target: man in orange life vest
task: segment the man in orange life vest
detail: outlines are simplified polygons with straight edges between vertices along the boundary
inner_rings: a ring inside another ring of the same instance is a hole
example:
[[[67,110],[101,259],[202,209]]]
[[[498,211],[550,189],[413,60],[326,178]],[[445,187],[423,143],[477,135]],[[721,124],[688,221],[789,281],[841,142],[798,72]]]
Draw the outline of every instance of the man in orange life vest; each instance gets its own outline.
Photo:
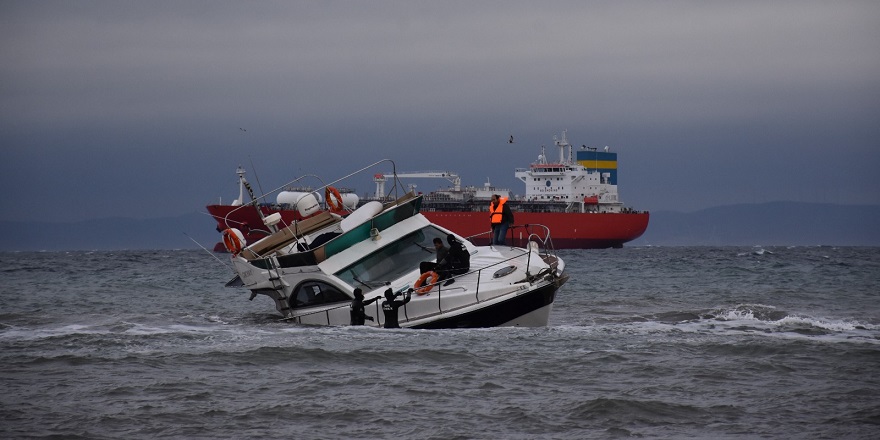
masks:
[[[505,245],[506,235],[509,227],[513,222],[513,215],[509,207],[506,203],[508,199],[495,194],[491,196],[491,201],[489,209],[492,232],[491,244],[496,245]]]

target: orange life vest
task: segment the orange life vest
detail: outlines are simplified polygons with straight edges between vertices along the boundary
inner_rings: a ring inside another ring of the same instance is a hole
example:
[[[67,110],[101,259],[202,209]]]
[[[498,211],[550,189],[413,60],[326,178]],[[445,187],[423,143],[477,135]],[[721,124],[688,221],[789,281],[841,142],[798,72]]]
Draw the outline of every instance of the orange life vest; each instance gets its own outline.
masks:
[[[493,208],[491,201],[489,207],[491,224],[499,224],[502,222],[502,218],[503,206],[507,202],[508,198],[500,196],[498,206]]]

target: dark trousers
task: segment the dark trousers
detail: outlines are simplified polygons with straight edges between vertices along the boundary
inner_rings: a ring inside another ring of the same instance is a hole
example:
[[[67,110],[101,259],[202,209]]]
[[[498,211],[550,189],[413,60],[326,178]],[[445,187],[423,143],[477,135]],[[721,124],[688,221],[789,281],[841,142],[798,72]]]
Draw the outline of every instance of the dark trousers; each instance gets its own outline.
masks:
[[[493,231],[492,244],[499,245],[506,245],[506,237],[509,226],[509,224],[505,223],[500,223],[498,224],[493,224]]]
[[[439,276],[438,281],[443,280],[449,277],[449,271],[445,265],[439,265],[434,262],[420,262],[420,273],[423,274],[432,271],[436,272]]]

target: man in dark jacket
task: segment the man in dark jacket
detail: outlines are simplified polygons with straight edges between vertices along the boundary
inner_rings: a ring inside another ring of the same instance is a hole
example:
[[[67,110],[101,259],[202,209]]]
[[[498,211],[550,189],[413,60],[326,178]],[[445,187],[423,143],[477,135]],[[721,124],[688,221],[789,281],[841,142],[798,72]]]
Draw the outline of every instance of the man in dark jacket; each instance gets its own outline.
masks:
[[[388,288],[385,292],[385,296],[386,300],[381,303],[385,318],[384,328],[400,328],[398,320],[398,309],[410,301],[413,289],[409,289],[406,293],[403,300],[394,300],[394,295],[392,289]]]
[[[447,241],[449,245],[449,250],[447,258],[449,261],[449,273],[452,275],[459,275],[469,272],[469,260],[470,254],[463,242],[459,242],[453,234],[447,234]],[[454,277],[445,282],[444,287],[455,282]]]
[[[381,298],[380,295],[364,302],[364,296],[360,288],[355,288],[354,293],[354,299],[351,304],[350,317],[351,318],[350,325],[364,325],[366,320],[374,321],[373,317],[366,315],[365,310],[365,306],[374,302]]]
[[[439,280],[445,279],[448,275],[447,269],[449,269],[448,255],[449,249],[443,245],[442,239],[438,237],[433,239],[433,244],[436,251],[436,262],[424,261],[420,263],[420,273],[422,274],[433,271],[439,274]]]

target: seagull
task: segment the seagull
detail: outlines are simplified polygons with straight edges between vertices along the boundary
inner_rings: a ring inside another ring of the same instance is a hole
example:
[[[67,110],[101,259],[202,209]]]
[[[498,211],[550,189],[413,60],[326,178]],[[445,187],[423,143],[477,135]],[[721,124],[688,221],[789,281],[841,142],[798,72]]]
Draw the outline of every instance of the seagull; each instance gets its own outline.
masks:
[[[514,139],[512,134],[509,138],[508,143],[510,144],[514,143]]]
[[[245,131],[246,133],[247,130],[240,127],[239,129],[242,131]]]

